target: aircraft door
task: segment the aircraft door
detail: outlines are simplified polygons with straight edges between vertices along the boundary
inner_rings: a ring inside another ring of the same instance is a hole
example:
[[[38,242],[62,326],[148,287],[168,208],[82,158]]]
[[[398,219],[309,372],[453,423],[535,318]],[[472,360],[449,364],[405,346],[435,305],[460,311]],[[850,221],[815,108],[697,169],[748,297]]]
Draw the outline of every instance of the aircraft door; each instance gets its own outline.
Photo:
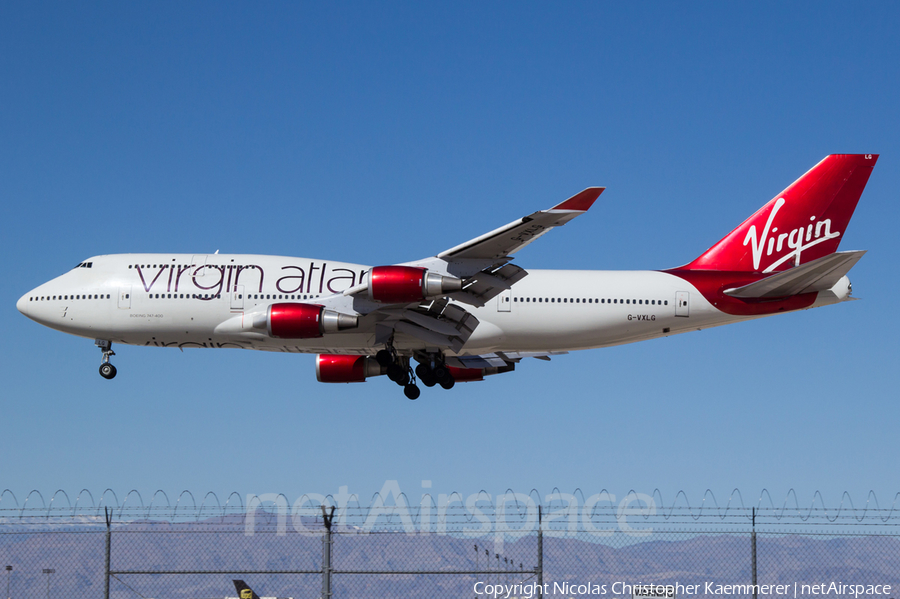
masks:
[[[689,317],[689,292],[681,292],[676,292],[676,301],[675,316],[684,317]]]
[[[244,285],[234,285],[231,294],[231,311],[238,311],[243,310],[243,303]]]
[[[498,312],[510,312],[512,303],[511,290],[508,289],[502,292],[498,297]]]
[[[205,268],[207,260],[207,255],[193,255],[191,263],[193,267],[189,272],[194,281],[199,283],[202,285],[208,281],[209,273],[209,269]]]
[[[118,299],[118,309],[131,309],[131,298],[132,286],[119,288]]]

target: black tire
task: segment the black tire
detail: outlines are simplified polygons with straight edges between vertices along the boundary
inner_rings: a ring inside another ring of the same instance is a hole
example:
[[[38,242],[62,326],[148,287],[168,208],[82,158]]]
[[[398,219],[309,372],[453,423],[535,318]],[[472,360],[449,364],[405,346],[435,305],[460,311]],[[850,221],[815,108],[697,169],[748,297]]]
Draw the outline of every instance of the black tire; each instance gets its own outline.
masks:
[[[416,366],[415,371],[417,377],[421,379],[425,379],[433,376],[431,369],[427,364],[420,364]]]
[[[447,390],[452,389],[455,384],[455,380],[451,377],[453,376],[448,376],[448,378],[444,380],[440,381],[440,383],[441,387]]]
[[[99,367],[99,372],[102,377],[106,379],[112,379],[116,376],[117,372],[116,367],[109,363],[104,363]]]
[[[406,371],[400,365],[395,363],[390,363],[387,367],[386,373],[389,379],[395,382],[399,383],[406,374]]]
[[[408,399],[412,400],[416,400],[420,395],[420,389],[416,385],[412,384],[408,384],[404,386],[404,393]]]
[[[392,355],[388,350],[382,349],[377,352],[375,357],[380,366],[387,368],[392,362]]]
[[[438,364],[433,370],[433,375],[436,381],[442,382],[450,376],[450,372],[448,368],[443,364]]]
[[[418,376],[418,380],[427,387],[432,387],[439,382],[430,375],[426,377],[424,376]]]

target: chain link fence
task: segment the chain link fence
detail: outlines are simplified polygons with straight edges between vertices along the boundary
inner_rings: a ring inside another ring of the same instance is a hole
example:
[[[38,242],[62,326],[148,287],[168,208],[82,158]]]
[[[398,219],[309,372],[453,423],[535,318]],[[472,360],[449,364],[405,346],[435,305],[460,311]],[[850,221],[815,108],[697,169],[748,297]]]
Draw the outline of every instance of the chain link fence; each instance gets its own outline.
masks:
[[[451,597],[670,597],[895,597],[900,586],[900,519],[893,509],[828,509],[658,507],[652,497],[643,496],[619,502],[588,500],[525,501],[483,497],[416,506],[375,504],[371,507],[322,505],[307,501],[287,507],[286,501],[259,502],[222,509],[136,508],[0,508],[0,565],[9,599],[201,599],[246,598],[232,581],[244,581],[259,597],[300,598]]]

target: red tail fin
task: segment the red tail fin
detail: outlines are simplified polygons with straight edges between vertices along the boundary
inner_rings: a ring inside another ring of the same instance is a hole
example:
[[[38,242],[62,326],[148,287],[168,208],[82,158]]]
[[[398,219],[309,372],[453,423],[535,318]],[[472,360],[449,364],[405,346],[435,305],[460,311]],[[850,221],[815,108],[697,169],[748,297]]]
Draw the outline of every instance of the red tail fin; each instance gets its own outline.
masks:
[[[873,154],[845,154],[828,156],[703,254],[684,268],[691,270],[709,270],[767,272],[779,271],[820,258],[836,251],[878,157]]]

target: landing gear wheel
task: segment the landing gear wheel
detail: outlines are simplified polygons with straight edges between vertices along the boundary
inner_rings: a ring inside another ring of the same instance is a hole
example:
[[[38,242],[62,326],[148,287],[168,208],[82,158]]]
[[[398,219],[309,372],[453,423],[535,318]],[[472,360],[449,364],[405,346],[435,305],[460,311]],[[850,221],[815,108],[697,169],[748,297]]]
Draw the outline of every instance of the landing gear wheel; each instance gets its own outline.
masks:
[[[449,369],[443,364],[437,364],[432,371],[434,379],[438,382],[445,380],[450,374]]]
[[[423,384],[428,387],[433,387],[437,382],[430,367],[425,364],[419,364],[415,370],[416,375]]]
[[[404,393],[408,399],[412,400],[416,400],[420,395],[420,389],[414,384],[408,384],[404,386]]]
[[[387,366],[387,371],[386,373],[389,379],[396,383],[401,384],[407,384],[403,379],[407,377],[407,372],[403,367],[396,363],[392,363]]]
[[[116,376],[117,372],[116,367],[109,363],[103,363],[99,368],[99,372],[102,377],[106,379],[112,379]]]
[[[452,377],[448,375],[446,379],[440,381],[441,387],[447,390],[451,389],[455,386],[455,381]]]
[[[390,351],[386,349],[382,349],[377,352],[375,358],[379,365],[386,368],[390,366],[393,361],[393,357]]]
[[[116,369],[110,362],[110,357],[115,355],[115,352],[111,348],[112,344],[111,341],[102,339],[95,339],[95,345],[101,350],[102,356],[101,366],[100,366],[99,371],[101,376],[106,379],[113,379],[116,375]]]

